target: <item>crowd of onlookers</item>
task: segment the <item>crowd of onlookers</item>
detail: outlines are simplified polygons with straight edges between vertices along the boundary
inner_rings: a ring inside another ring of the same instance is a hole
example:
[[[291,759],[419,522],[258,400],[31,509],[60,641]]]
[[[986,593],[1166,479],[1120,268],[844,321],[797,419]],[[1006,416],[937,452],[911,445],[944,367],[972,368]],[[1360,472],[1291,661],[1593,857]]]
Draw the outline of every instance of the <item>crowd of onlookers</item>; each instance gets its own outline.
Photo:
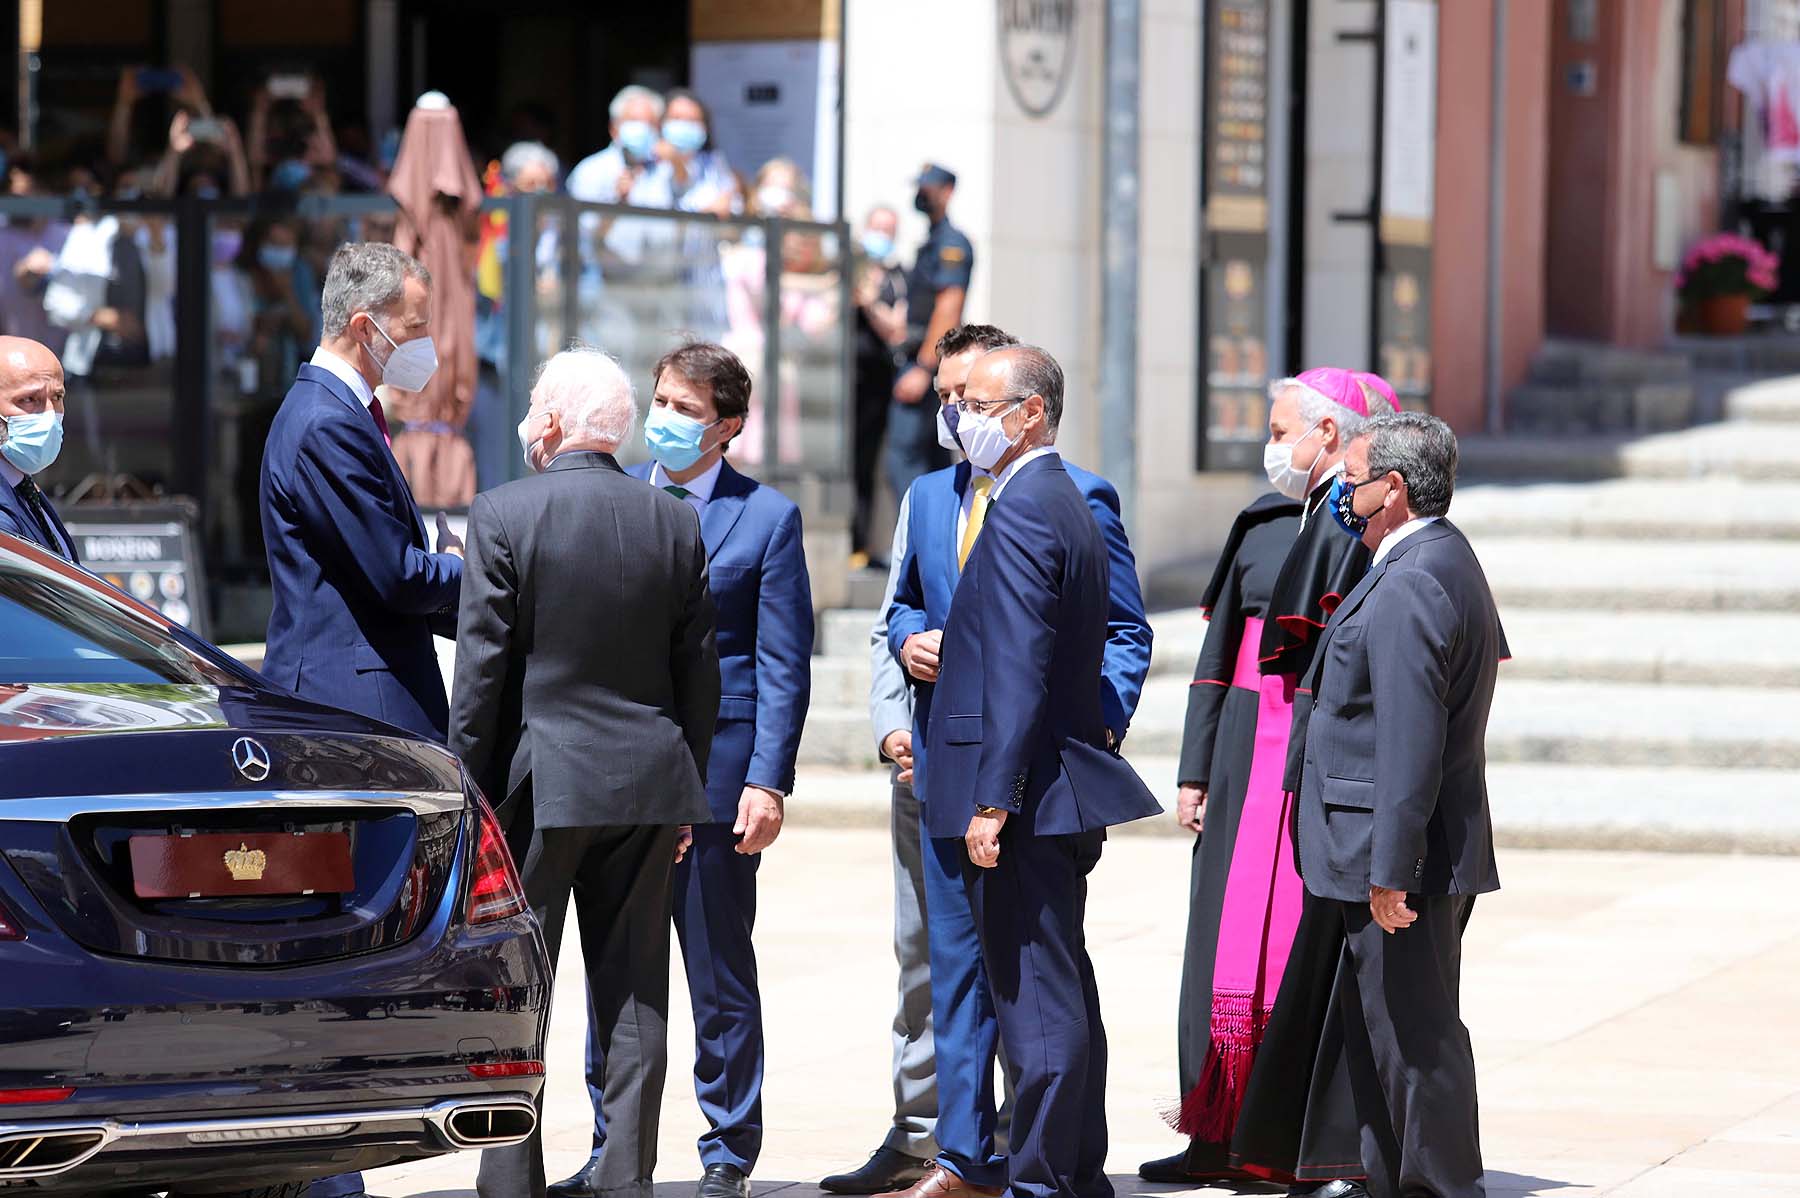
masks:
[[[109,396],[146,380],[167,413],[176,351],[177,221],[165,210],[133,210],[130,201],[186,197],[257,200],[252,207],[217,211],[208,222],[211,402],[233,434],[253,446],[285,381],[318,341],[319,292],[326,262],[344,240],[393,240],[397,217],[387,211],[321,216],[305,197],[387,193],[402,146],[398,132],[375,143],[364,127],[334,120],[323,82],[309,74],[273,75],[254,91],[241,119],[218,110],[191,70],[133,67],[122,70],[104,139],[50,167],[0,135],[7,194],[76,200],[47,214],[0,220],[0,332],[40,339],[63,358],[75,393],[87,382],[104,386]],[[764,367],[768,317],[776,313],[784,334],[778,395],[780,457],[795,462],[806,452],[800,417],[809,366],[841,354],[841,248],[830,234],[795,230],[780,245],[780,295],[771,303],[767,251],[757,226],[588,215],[578,222],[578,269],[566,279],[559,224],[549,216],[534,233],[541,353],[576,336],[606,346],[625,360],[678,329],[727,343],[758,371]],[[470,160],[486,194],[560,193],[577,200],[732,218],[814,219],[811,184],[797,162],[782,157],[740,174],[716,140],[709,111],[694,92],[628,86],[609,103],[609,144],[568,168],[551,148],[550,117],[526,105],[507,121],[511,145]],[[483,407],[492,408],[505,371],[509,325],[505,304],[510,231],[491,213],[468,229]],[[758,462],[766,442],[759,402],[739,457]],[[476,440],[482,485],[491,485],[508,467]],[[560,324],[564,286],[578,287],[578,326]],[[116,432],[86,421],[95,450]]]

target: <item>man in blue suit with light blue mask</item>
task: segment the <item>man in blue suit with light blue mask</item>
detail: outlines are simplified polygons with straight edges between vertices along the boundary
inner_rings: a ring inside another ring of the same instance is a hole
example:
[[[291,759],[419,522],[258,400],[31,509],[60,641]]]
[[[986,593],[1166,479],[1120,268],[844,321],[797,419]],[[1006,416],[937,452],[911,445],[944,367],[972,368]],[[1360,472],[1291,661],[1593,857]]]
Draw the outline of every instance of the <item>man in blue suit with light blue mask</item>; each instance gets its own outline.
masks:
[[[719,345],[694,342],[671,351],[658,362],[645,436],[654,461],[629,470],[695,508],[708,557],[709,586],[715,603],[722,696],[707,774],[707,792],[714,822],[694,825],[692,848],[676,869],[674,911],[696,1026],[695,1086],[710,1127],[697,1144],[704,1172],[696,1198],[747,1198],[763,1135],[761,1096],[764,1062],[761,1004],[752,939],[759,856],[780,834],[809,700],[814,617],[798,507],[791,500],[732,469],[723,456],[748,414],[752,380],[739,358]],[[586,1198],[596,1192],[594,1167],[607,1130],[596,1114],[594,1156],[579,1174],[548,1189],[553,1198]],[[604,1064],[589,1039],[589,1084],[596,1111]]]
[[[65,387],[61,363],[48,347],[26,338],[0,336],[0,532],[13,534],[75,564],[79,559],[74,541],[33,477],[53,465],[62,446]]]

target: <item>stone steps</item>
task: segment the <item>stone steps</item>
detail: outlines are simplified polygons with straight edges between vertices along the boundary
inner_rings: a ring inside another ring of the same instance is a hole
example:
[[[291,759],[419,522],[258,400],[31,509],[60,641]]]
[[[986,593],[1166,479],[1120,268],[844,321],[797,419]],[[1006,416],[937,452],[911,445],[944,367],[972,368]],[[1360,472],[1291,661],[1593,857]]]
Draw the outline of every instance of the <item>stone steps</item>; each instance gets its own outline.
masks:
[[[1636,540],[1800,540],[1800,477],[1782,482],[1746,482],[1733,479],[1677,480],[1622,479],[1591,483],[1532,483],[1516,486],[1483,485],[1458,489],[1450,518],[1473,539],[1484,540],[1506,536]],[[1791,434],[1800,441],[1800,425]]]
[[[1497,842],[1504,847],[1703,852],[1800,853],[1800,772],[1762,769],[1718,770],[1640,767],[1602,768],[1573,765],[1497,763],[1488,769],[1489,795]],[[798,826],[887,827],[890,821],[891,783],[886,769],[840,769],[809,767],[801,771],[787,819]],[[1176,762],[1171,756],[1132,756],[1132,764],[1169,809],[1173,808]],[[1114,834],[1187,837],[1166,813],[1114,829]]]
[[[1702,686],[1651,683],[1515,679],[1504,666],[1489,725],[1488,748],[1491,761],[1506,763],[1684,767],[1726,770],[1741,768],[1800,769],[1800,687]],[[815,709],[808,719],[800,757],[806,765],[870,768],[878,764],[865,708]],[[1127,742],[1132,754],[1173,757],[1179,753],[1189,682],[1178,676],[1151,678]]]
[[[1800,612],[1800,542],[1731,540],[1680,542],[1592,538],[1583,540],[1548,537],[1472,537],[1503,616],[1519,609],[1715,612],[1732,611]]]
[[[1734,389],[1726,398],[1724,406],[1725,415],[1729,420],[1765,423],[1800,423],[1800,377],[1788,376],[1764,380]]]

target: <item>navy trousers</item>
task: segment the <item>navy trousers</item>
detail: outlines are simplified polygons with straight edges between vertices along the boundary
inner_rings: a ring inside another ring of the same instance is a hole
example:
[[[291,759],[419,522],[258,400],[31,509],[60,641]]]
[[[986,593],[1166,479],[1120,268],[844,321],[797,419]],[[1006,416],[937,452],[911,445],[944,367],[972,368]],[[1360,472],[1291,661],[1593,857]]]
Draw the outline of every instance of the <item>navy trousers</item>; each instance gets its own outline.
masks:
[[[1104,1168],[1108,1142],[1105,1108],[1107,1045],[1084,928],[1088,876],[1100,857],[1106,834],[1097,831],[1070,836],[1002,836],[999,864],[989,871],[965,863],[964,877],[976,923],[1000,1033],[1016,1087],[1007,1182],[1012,1198],[1111,1198],[1113,1192]]]
[[[696,1029],[695,1086],[698,1101],[711,1127],[697,1141],[701,1165],[731,1164],[751,1174],[760,1154],[763,1136],[762,1089],[765,1061],[761,1000],[752,938],[756,909],[756,876],[760,855],[739,855],[730,823],[695,824],[693,846],[674,872],[674,922],[685,966]],[[587,1054],[588,1085],[595,1115],[593,1153],[597,1156],[607,1134],[599,1100],[603,1061],[594,1042],[591,1010]]]
[[[935,1132],[940,1148],[939,1162],[972,1184],[995,1188],[1006,1184],[1007,1164],[998,1147],[994,1072],[1000,1032],[982,963],[980,939],[963,874],[968,862],[963,840],[934,838],[922,830],[934,1043],[937,1078],[938,1118]]]

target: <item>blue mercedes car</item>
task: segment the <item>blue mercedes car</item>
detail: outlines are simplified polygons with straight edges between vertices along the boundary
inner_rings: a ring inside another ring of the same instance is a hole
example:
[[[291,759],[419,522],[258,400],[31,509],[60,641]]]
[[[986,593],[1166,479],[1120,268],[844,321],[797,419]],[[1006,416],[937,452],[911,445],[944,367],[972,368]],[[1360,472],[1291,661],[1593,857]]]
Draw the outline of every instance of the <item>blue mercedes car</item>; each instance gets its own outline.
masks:
[[[525,1140],[536,1125],[549,1007],[548,960],[496,819],[448,752],[379,723],[296,699],[118,590],[17,539],[0,534],[0,1190],[47,1194],[300,1195],[312,1178]]]

